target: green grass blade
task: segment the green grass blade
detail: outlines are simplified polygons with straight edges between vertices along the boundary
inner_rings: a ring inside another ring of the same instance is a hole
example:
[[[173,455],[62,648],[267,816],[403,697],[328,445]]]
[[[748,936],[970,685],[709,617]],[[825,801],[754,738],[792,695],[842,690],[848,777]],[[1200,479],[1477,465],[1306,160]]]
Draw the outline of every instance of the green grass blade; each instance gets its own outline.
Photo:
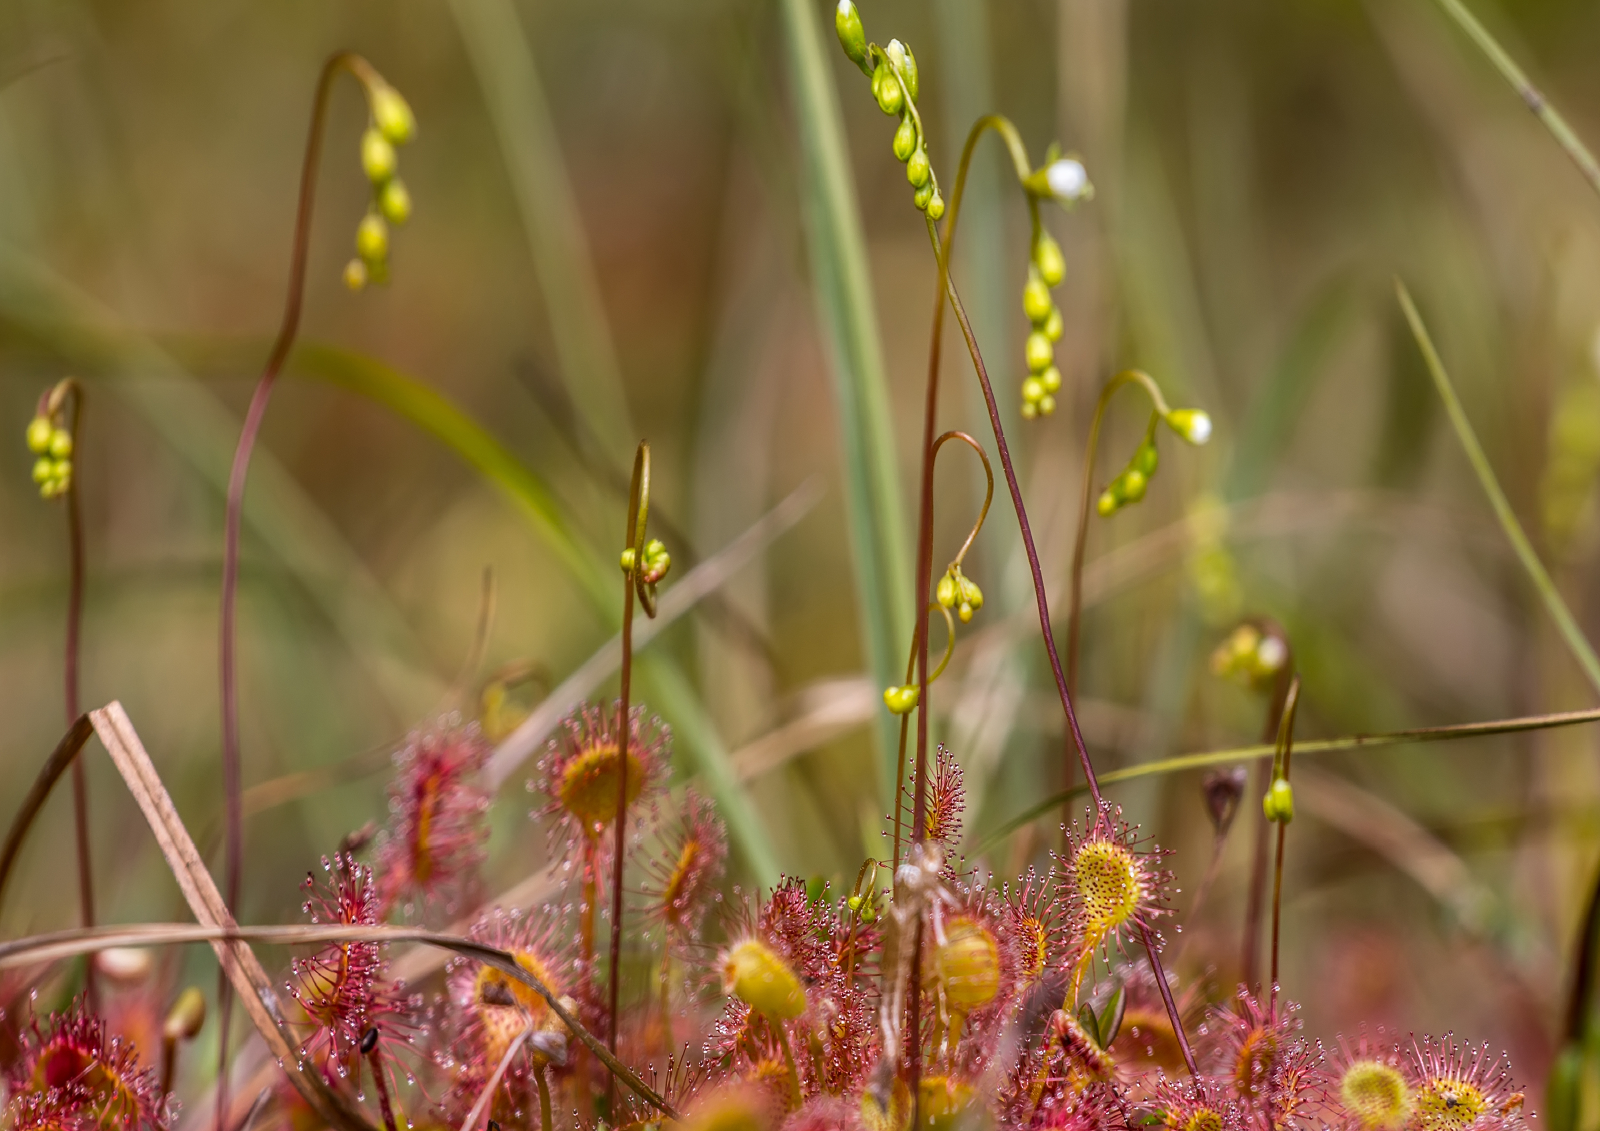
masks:
[[[782,0],[781,9],[803,157],[801,196],[814,293],[828,351],[839,421],[859,612],[869,668],[881,687],[901,683],[913,628],[912,574],[885,372],[862,230],[838,103],[813,0]],[[893,794],[898,721],[885,710],[877,726],[880,799]]]
[[[1469,37],[1568,155],[1594,190],[1600,194],[1600,164],[1565,119],[1533,84],[1511,56],[1460,0],[1434,0],[1445,14]]]
[[[630,467],[637,438],[629,419],[622,379],[582,221],[528,39],[510,0],[450,0],[450,8],[481,86],[509,176],[544,299],[562,381],[573,404],[615,465]]]
[[[1503,491],[1467,417],[1431,338],[1404,284],[1397,279],[1395,284],[1398,299],[1461,444],[1476,474],[1502,529],[1538,593],[1563,640],[1595,689],[1600,693],[1600,660],[1583,634],[1523,530]]]

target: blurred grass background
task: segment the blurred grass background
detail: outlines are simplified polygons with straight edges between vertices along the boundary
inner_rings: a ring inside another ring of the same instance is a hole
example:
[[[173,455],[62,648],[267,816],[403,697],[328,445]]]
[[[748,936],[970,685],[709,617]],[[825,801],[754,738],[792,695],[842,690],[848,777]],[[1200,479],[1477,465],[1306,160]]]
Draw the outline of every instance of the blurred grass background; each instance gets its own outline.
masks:
[[[59,734],[65,517],[29,485],[22,431],[40,391],[68,372],[89,382],[78,468],[89,533],[83,700],[123,700],[193,829],[214,836],[221,803],[215,647],[223,480],[244,405],[281,309],[298,166],[316,68],[332,49],[357,48],[408,96],[422,131],[401,157],[417,213],[394,241],[392,286],[353,296],[338,281],[366,190],[355,159],[364,114],[352,85],[336,94],[314,228],[304,340],[377,359],[430,385],[475,419],[544,485],[579,543],[607,564],[622,535],[626,460],[636,435],[653,443],[656,509],[682,532],[677,571],[716,551],[809,477],[822,476],[823,499],[755,565],[653,645],[715,746],[766,758],[746,787],[781,869],[850,878],[864,853],[882,854],[876,692],[858,587],[836,390],[802,214],[807,186],[783,23],[775,6],[714,1],[376,4],[17,1],[0,9],[0,413],[16,431],[0,493],[0,782],[18,799]],[[1204,657],[1243,614],[1271,614],[1287,625],[1305,678],[1299,733],[1318,736],[1590,706],[1594,696],[1546,621],[1448,427],[1391,292],[1396,273],[1412,288],[1508,494],[1585,629],[1600,628],[1594,486],[1600,466],[1600,202],[1484,61],[1427,0],[1175,3],[1170,0],[880,0],[862,5],[869,36],[916,49],[936,168],[947,180],[968,122],[990,108],[1012,115],[1037,157],[1052,138],[1082,153],[1099,192],[1091,205],[1047,220],[1067,251],[1062,411],[1022,428],[1016,412],[1027,213],[984,150],[955,266],[997,383],[1049,577],[1064,588],[1086,415],[1105,375],[1134,363],[1216,418],[1216,441],[1198,453],[1170,444],[1147,501],[1091,528],[1082,717],[1103,768],[1253,741],[1265,703],[1208,675]],[[240,599],[246,786],[386,747],[445,706],[471,648],[486,566],[499,593],[484,669],[528,659],[556,682],[602,645],[614,626],[528,515],[436,439],[302,363],[277,390],[253,470]],[[1541,1080],[1556,1032],[1576,922],[1595,867],[1600,771],[1592,729],[1330,756],[1302,781],[1286,886],[1285,986],[1318,1036],[1366,1022],[1460,1032],[1511,1049],[1522,1081]],[[973,795],[968,827],[980,833],[1060,786],[1061,731],[1004,492],[966,569],[988,595],[934,701]],[[871,276],[908,529],[933,274],[924,231],[863,81],[836,50],[821,2],[812,6],[843,121]],[[306,868],[384,806],[381,778],[365,776],[255,817],[248,828],[245,920],[288,921]],[[1575,0],[1473,6],[1587,139],[1600,138],[1600,8]],[[91,793],[103,917],[126,920],[182,916],[160,856],[103,757],[93,759]],[[71,813],[63,794],[32,838],[0,927],[9,935],[70,924]],[[1167,847],[1187,893],[1205,870],[1211,836],[1194,773],[1119,787],[1114,796]],[[1204,915],[1184,925],[1181,970],[1233,977],[1249,844],[1240,821]],[[496,891],[537,870],[544,852],[518,773],[495,804],[491,867]],[[954,552],[982,493],[975,469],[956,459],[939,471],[937,564]],[[952,336],[943,422],[989,440],[974,384]],[[999,847],[985,864],[1012,874],[1054,844],[1047,822]],[[1103,467],[1125,459],[1146,419],[1131,398],[1114,406]]]

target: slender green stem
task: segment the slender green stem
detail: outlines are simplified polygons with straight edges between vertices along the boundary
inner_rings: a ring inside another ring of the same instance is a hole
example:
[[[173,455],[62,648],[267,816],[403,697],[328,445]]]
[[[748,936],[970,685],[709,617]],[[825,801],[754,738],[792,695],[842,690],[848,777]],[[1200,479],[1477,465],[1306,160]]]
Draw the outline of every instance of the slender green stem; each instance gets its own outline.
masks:
[[[1309,741],[1298,744],[1296,753],[1304,755],[1523,732],[1600,722],[1600,708],[1480,722]],[[1272,743],[1177,756],[1108,772],[1099,779],[1106,785],[1194,769],[1202,769],[1274,756],[1276,748]],[[1085,792],[1084,787],[1077,787],[1046,798],[991,830],[969,854],[974,858],[984,855],[1015,830],[1050,812],[1072,796]]]
[[[1431,338],[1405,285],[1397,278],[1395,283],[1398,299],[1461,444],[1480,481],[1503,531],[1540,596],[1559,633],[1593,687],[1600,693],[1600,660],[1580,629],[1517,519],[1473,430]]]
[[[1275,1009],[1279,989],[1279,972],[1282,887],[1286,833],[1288,819],[1278,819],[1273,898],[1270,977],[1270,1004]],[[1273,781],[1289,779],[1294,727],[1301,679],[1296,675],[1290,681],[1279,728],[1273,767]]]
[[[1567,154],[1594,190],[1600,194],[1600,164],[1563,117],[1534,85],[1520,67],[1460,0],[1434,0],[1438,5],[1476,45]]]
[[[1254,831],[1250,883],[1247,895],[1244,930],[1242,939],[1240,976],[1245,985],[1256,985],[1258,981],[1259,949],[1266,880],[1269,823],[1263,808],[1257,805],[1252,823]],[[1279,671],[1263,724],[1261,740],[1263,744],[1274,742],[1283,716],[1291,683],[1294,677],[1294,661],[1292,647],[1281,625],[1270,618],[1261,618],[1254,622],[1263,635],[1275,638],[1283,643],[1285,659]],[[1256,796],[1264,797],[1270,784],[1270,767],[1262,763],[1255,768]]]
[[[540,1108],[540,1123],[541,1131],[553,1131],[553,1120],[551,1098],[545,1068],[542,1064],[535,1067],[535,1078],[538,1091]]]

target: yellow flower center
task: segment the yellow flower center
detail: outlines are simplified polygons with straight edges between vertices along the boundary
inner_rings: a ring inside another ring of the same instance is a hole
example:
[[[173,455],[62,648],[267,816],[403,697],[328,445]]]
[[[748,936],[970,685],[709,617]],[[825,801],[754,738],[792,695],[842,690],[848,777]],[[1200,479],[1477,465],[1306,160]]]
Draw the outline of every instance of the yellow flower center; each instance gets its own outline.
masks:
[[[572,760],[563,772],[559,790],[559,802],[588,829],[605,825],[616,818],[621,760],[615,741],[586,749]],[[643,789],[643,764],[630,746],[626,764],[627,803],[631,805]]]
[[[1214,1109],[1202,1107],[1191,1113],[1182,1125],[1181,1131],[1223,1131],[1224,1123],[1223,1116]]]
[[[1356,1060],[1346,1069],[1339,1082],[1340,1095],[1345,1107],[1367,1131],[1396,1131],[1405,1121],[1411,1106],[1409,1089],[1401,1072],[1393,1067],[1372,1059]]]
[[[1074,876],[1078,895],[1084,910],[1084,936],[1090,948],[1096,946],[1131,920],[1137,911],[1143,892],[1141,869],[1134,855],[1124,845],[1108,840],[1090,840],[1079,849],[1074,862]]]
[[[1464,1081],[1434,1077],[1427,1080],[1416,1092],[1414,1122],[1419,1131],[1462,1131],[1473,1124],[1487,1109],[1488,1105],[1481,1091],[1471,1084]]]
[[[952,919],[945,927],[945,942],[935,948],[932,967],[943,989],[946,1003],[952,1012],[964,1015],[989,1004],[998,994],[1000,975],[998,943],[990,930],[970,917],[962,916]]]

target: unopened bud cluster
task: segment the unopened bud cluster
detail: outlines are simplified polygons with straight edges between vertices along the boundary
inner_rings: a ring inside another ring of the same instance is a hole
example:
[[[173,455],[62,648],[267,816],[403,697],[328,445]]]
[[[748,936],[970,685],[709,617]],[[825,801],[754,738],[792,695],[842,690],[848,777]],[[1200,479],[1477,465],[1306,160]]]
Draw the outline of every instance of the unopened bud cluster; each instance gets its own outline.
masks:
[[[970,623],[973,614],[983,606],[983,594],[976,584],[964,576],[959,563],[952,563],[937,585],[935,593],[937,601],[946,609],[954,609],[963,623]]]
[[[367,211],[357,227],[355,243],[357,255],[348,262],[344,271],[344,280],[351,290],[360,290],[370,283],[387,282],[390,228],[402,226],[411,214],[412,204],[408,190],[398,175],[397,147],[413,140],[416,130],[415,119],[409,106],[398,92],[379,79],[367,84],[371,120],[361,139],[360,152],[361,162],[372,189]]]
[[[927,151],[927,140],[916,106],[919,90],[918,66],[911,49],[896,38],[883,48],[867,41],[860,16],[852,0],[839,0],[836,9],[836,30],[843,51],[870,78],[872,92],[881,111],[900,118],[893,140],[893,153],[906,167],[907,179],[913,189],[913,203],[935,221],[943,217],[945,206]]]
[[[29,423],[26,432],[27,447],[36,458],[32,468],[32,480],[38,485],[42,499],[51,499],[64,495],[71,488],[73,469],[72,460],[74,441],[59,404],[52,407],[47,403]],[[60,398],[50,397],[47,401],[55,401]]]
[[[1023,309],[1031,325],[1024,350],[1029,375],[1022,383],[1022,416],[1027,419],[1053,414],[1062,379],[1054,357],[1054,344],[1063,335],[1062,315],[1051,294],[1052,289],[1061,283],[1065,275],[1065,261],[1059,244],[1040,226],[1034,236],[1026,284],[1023,289]]]
[[[1198,446],[1207,442],[1211,434],[1211,420],[1205,412],[1195,409],[1175,409],[1162,414],[1158,411],[1153,418],[1144,438],[1125,467],[1112,481],[1097,499],[1096,510],[1103,517],[1108,517],[1124,507],[1142,500],[1159,464],[1159,456],[1154,440],[1156,422],[1162,420],[1189,443]]]
[[[1267,820],[1277,823],[1286,824],[1292,821],[1294,814],[1294,801],[1292,788],[1287,778],[1279,777],[1274,780],[1263,798],[1263,810]]]
[[[1280,636],[1262,632],[1255,624],[1239,625],[1214,651],[1209,660],[1213,674],[1259,689],[1270,685],[1282,672],[1288,659],[1288,647]]]
[[[670,569],[671,558],[663,543],[658,539],[651,539],[643,547],[642,562],[638,560],[633,547],[628,547],[621,552],[619,564],[624,573],[632,573],[636,567],[640,570],[640,578],[646,585],[654,585],[664,579]]]

